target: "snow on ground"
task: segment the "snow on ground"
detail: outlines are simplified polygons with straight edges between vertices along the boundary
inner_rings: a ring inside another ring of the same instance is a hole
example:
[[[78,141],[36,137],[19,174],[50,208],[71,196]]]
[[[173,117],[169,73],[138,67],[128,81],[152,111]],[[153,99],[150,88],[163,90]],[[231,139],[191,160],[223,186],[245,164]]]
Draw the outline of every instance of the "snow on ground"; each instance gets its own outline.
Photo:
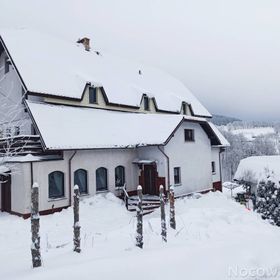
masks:
[[[231,130],[232,133],[236,135],[238,134],[242,134],[245,138],[251,141],[255,138],[259,136],[270,134],[274,134],[275,132],[274,128],[272,127],[254,127],[256,128],[252,128],[242,129]]]
[[[111,194],[101,195],[86,199],[81,204],[82,248],[82,254],[72,253],[72,209],[68,209],[57,214],[41,217],[41,235],[43,267],[38,269],[31,269],[30,246],[30,221],[6,214],[0,214],[0,278],[7,280],[26,279],[30,280],[69,279],[99,279],[135,279],[175,279],[206,280],[244,279],[244,268],[248,273],[260,268],[265,273],[274,273],[279,268],[278,278],[280,275],[280,228],[269,225],[257,215],[219,193],[209,193],[198,199],[190,198],[176,200],[177,231],[168,228],[168,244],[161,243],[160,228],[159,210],[144,217],[144,250],[134,247],[135,221],[134,214],[126,211],[121,201],[116,198]]]

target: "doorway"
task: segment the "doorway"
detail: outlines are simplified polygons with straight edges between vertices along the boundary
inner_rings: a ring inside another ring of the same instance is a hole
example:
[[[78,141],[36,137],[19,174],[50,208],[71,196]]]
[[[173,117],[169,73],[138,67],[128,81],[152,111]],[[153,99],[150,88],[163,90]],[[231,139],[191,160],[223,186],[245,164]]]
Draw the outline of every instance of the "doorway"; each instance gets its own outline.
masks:
[[[143,174],[143,194],[157,195],[156,184],[156,182],[157,172],[155,163],[150,165],[144,165]]]
[[[1,184],[1,208],[2,212],[11,212],[11,176],[9,175],[5,177],[5,182]]]

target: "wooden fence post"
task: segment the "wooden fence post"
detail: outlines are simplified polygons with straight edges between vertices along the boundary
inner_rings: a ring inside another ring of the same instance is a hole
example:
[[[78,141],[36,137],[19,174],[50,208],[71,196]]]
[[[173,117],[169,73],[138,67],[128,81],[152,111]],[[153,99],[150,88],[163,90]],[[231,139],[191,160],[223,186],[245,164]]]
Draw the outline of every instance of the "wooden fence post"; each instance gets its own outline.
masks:
[[[167,242],[167,238],[166,221],[165,208],[164,193],[164,189],[163,185],[160,185],[159,192],[160,190],[160,200],[161,216],[161,230],[162,240],[166,242]]]
[[[40,226],[39,205],[39,185],[36,183],[34,183],[31,189],[31,226],[32,240],[31,251],[33,268],[40,267],[42,263],[41,263],[40,242],[40,236],[39,232]]]
[[[175,211],[175,204],[174,191],[174,187],[172,186],[171,185],[169,194],[170,208],[170,227],[174,229],[176,229]]]
[[[136,242],[136,246],[140,248],[143,248],[143,217],[142,200],[142,188],[143,187],[139,186],[137,188],[138,199],[137,212],[137,225]]]
[[[74,240],[73,238],[74,244],[74,248],[73,250],[78,253],[82,252],[81,251],[80,244],[80,227],[81,229],[79,222],[79,201],[80,197],[79,188],[76,184],[74,187],[74,204],[73,208],[74,216],[74,227],[73,225],[74,231]]]

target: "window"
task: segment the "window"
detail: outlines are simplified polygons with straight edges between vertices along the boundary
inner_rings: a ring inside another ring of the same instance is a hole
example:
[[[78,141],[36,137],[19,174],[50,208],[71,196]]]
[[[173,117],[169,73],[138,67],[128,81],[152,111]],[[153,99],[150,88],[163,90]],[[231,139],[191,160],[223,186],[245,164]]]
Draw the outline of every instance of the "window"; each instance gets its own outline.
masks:
[[[187,142],[194,141],[194,130],[192,129],[185,129],[184,131],[185,137],[185,141]]]
[[[149,111],[150,110],[149,101],[149,97],[145,96],[144,96],[143,100],[144,104],[144,110]]]
[[[215,161],[212,161],[211,163],[212,169],[212,173],[215,174],[216,172],[216,168]]]
[[[97,104],[97,88],[91,87],[89,87],[89,103],[92,104]]]
[[[14,129],[14,135],[17,136],[20,134],[20,127],[19,126],[15,126]]]
[[[74,172],[74,185],[75,185],[79,186],[79,190],[81,194],[86,194],[88,193],[87,178],[87,171],[83,169],[79,169]]]
[[[174,170],[174,184],[176,185],[181,184],[181,171],[180,167],[175,167]]]
[[[12,136],[12,132],[11,128],[6,128],[6,137],[9,138]]]
[[[5,58],[5,63],[4,72],[5,74],[9,72],[9,68],[10,62],[8,57]]]
[[[125,168],[122,166],[117,166],[115,169],[115,186],[118,187],[123,187],[125,183]]]
[[[64,197],[64,173],[59,171],[54,171],[48,175],[49,191],[49,198],[59,198]]]
[[[187,113],[187,107],[186,103],[183,102],[182,107],[183,114],[186,115]]]
[[[101,167],[96,170],[96,190],[99,191],[103,191],[108,189],[107,180],[107,169],[103,167]]]

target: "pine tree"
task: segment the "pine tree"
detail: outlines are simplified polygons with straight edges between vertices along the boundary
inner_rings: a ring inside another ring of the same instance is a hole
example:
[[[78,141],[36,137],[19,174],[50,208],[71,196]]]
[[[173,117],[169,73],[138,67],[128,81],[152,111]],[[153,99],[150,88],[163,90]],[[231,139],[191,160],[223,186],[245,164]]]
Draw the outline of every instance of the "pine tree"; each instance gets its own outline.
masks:
[[[268,179],[267,181],[261,181],[258,185],[257,189],[256,202],[256,211],[261,214],[261,218],[268,220],[273,224],[280,226],[280,191],[278,187],[277,187],[275,183]]]

